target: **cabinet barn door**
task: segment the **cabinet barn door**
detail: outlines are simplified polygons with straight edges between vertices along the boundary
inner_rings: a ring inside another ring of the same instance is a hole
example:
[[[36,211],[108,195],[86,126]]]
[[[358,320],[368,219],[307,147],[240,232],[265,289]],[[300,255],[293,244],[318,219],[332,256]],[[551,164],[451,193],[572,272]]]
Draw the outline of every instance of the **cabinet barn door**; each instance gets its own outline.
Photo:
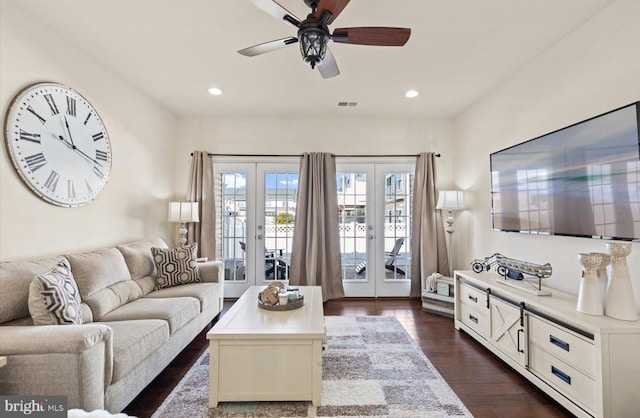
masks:
[[[520,310],[519,306],[512,305],[492,297],[490,305],[490,339],[491,343],[506,355],[519,364],[524,366],[526,345],[524,327],[520,325]]]

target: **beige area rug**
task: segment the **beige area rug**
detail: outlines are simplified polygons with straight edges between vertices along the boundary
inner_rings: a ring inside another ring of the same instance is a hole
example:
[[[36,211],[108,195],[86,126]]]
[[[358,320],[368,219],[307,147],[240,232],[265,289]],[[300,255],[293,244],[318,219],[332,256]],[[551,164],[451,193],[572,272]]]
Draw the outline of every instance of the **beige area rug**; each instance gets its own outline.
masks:
[[[395,317],[349,317],[329,316],[324,318],[326,323],[326,343],[323,355],[323,373],[321,403],[319,407],[312,406],[310,402],[221,402],[217,408],[208,408],[209,353],[205,352],[158,409],[152,418],[243,417],[385,417],[412,418],[473,417],[436,370]]]

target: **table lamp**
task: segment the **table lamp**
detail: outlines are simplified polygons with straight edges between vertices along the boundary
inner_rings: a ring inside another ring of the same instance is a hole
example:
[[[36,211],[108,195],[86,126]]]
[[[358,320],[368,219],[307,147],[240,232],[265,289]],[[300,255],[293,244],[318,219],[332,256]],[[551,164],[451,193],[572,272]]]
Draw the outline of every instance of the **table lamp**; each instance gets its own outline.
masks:
[[[169,207],[168,222],[179,222],[181,225],[179,230],[180,236],[179,240],[180,246],[185,246],[187,242],[187,233],[186,222],[199,222],[198,206],[198,202],[170,202]]]

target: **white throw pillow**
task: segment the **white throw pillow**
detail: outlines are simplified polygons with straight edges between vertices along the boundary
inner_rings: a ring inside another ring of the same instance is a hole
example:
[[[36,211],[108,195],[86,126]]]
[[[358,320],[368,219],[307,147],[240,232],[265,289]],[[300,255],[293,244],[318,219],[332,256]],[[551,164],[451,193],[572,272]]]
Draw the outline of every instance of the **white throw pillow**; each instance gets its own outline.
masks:
[[[82,324],[81,310],[80,306],[81,302],[78,288],[67,260],[63,259],[49,271],[43,274],[36,276],[30,285],[28,304],[31,316],[35,325],[51,325]]]

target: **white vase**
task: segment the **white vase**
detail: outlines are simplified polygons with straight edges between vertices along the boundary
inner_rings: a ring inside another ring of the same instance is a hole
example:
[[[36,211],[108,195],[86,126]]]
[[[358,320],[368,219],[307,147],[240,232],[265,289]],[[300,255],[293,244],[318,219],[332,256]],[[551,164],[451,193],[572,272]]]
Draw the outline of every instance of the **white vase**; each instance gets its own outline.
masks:
[[[608,282],[608,276],[607,267],[611,262],[611,255],[607,253],[591,253],[600,255],[603,258],[597,272],[598,279],[600,286],[603,310],[606,305],[606,298]]]
[[[636,306],[627,263],[626,258],[630,253],[632,248],[631,243],[615,242],[607,243],[611,257],[611,264],[609,268],[609,278],[607,290],[605,309],[605,314],[610,317],[622,320],[633,321],[638,321],[638,311]]]
[[[591,315],[604,315],[602,300],[600,283],[598,279],[598,270],[602,263],[602,255],[595,253],[581,253],[578,257],[583,268],[579,291],[577,306],[577,311],[583,313]]]

